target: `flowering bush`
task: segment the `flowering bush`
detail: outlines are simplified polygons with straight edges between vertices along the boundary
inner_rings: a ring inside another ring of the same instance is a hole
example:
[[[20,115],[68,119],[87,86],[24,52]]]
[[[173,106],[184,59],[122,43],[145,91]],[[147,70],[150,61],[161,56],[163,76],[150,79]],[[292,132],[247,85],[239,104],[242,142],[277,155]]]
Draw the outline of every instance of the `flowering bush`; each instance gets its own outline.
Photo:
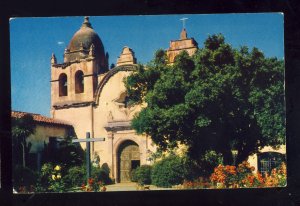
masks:
[[[217,185],[223,184],[226,188],[227,187],[234,182],[235,182],[236,176],[236,170],[235,166],[231,166],[227,165],[226,166],[220,165],[214,169],[214,173],[212,174],[210,178],[213,183],[217,183]]]
[[[20,186],[17,191],[19,192],[17,193],[33,193],[35,191],[35,187],[32,185],[28,186]]]
[[[50,177],[49,176],[49,181],[50,185],[49,186],[49,190],[55,192],[62,192],[66,191],[65,184],[62,178],[61,171],[61,166],[57,165],[56,165],[53,170]]]
[[[189,181],[185,180],[182,185],[183,186],[182,189],[199,189],[210,188],[211,186],[211,185],[207,180],[206,182],[203,178],[199,178],[194,181]]]
[[[286,166],[283,162],[280,167],[281,168],[276,169],[276,168],[272,170],[270,175],[269,176],[266,172],[265,177],[265,186],[268,187],[278,187],[276,186],[282,187],[286,186],[286,177],[287,173]]]
[[[93,192],[91,191],[95,192],[104,191],[102,192],[106,191],[106,188],[102,181],[98,181],[98,182],[93,178],[89,178],[86,185],[84,184],[82,184],[81,189],[82,191]]]
[[[283,162],[279,169],[274,168],[269,176],[266,172],[265,177],[258,172],[253,174],[255,168],[250,166],[249,162],[244,161],[236,167],[227,165],[220,165],[214,169],[214,171],[210,177],[212,184],[217,188],[225,188],[258,187],[271,187],[286,186],[286,166]]]

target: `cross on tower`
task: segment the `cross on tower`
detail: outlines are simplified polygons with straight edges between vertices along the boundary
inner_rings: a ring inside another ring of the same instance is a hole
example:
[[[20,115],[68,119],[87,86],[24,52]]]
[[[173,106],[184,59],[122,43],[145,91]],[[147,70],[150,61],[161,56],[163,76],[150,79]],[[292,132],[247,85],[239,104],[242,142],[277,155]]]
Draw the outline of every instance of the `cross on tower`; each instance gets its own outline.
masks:
[[[180,21],[182,21],[183,25],[183,29],[185,29],[185,23],[188,18],[181,18]]]
[[[73,143],[78,142],[86,142],[86,165],[87,177],[87,181],[90,177],[91,173],[91,160],[90,155],[91,157],[90,152],[90,142],[103,141],[105,141],[105,138],[90,138],[90,132],[87,132],[86,135],[86,139],[76,139],[72,140]]]

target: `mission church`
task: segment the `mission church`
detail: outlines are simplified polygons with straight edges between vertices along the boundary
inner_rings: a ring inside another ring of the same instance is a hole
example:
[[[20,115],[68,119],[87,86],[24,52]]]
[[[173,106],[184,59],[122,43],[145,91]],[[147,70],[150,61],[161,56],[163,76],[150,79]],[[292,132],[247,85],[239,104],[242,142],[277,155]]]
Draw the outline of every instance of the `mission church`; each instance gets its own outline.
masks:
[[[32,145],[30,153],[37,155],[37,168],[40,169],[40,154],[43,149],[44,143],[53,143],[57,139],[66,137],[69,130],[74,130],[78,139],[84,139],[88,131],[91,138],[105,137],[105,141],[91,143],[91,148],[92,158],[100,157],[100,166],[105,164],[109,167],[111,178],[118,182],[129,182],[131,170],[141,165],[148,164],[152,164],[150,156],[156,149],[149,136],[143,135],[138,135],[131,127],[130,123],[136,113],[140,111],[144,105],[137,105],[133,106],[127,104],[127,95],[123,80],[137,68],[137,61],[133,50],[126,46],[122,50],[120,55],[115,65],[109,69],[108,62],[108,53],[104,51],[104,46],[99,36],[94,30],[90,22],[88,17],[85,17],[80,29],[74,34],[68,46],[64,52],[64,59],[62,63],[57,62],[56,56],[52,53],[51,62],[51,118],[36,114],[32,114],[37,126],[36,132],[29,137],[29,141]],[[261,172],[269,170],[273,164],[279,161],[273,159],[275,155],[282,157],[287,152],[284,144],[276,151],[270,147],[262,148],[261,153],[253,155],[248,158],[249,164]],[[170,41],[170,46],[166,51],[169,63],[172,64],[176,56],[183,50],[187,51],[189,55],[193,55],[198,49],[198,43],[192,38],[188,38],[185,28],[182,29],[179,39]],[[20,118],[27,113],[12,111],[12,117]],[[85,144],[80,145],[85,149]]]
[[[137,66],[137,61],[133,50],[126,46],[123,48],[114,68],[109,69],[108,62],[108,55],[99,36],[94,30],[90,22],[88,17],[85,17],[81,27],[74,35],[64,53],[64,59],[62,63],[57,62],[56,56],[52,53],[51,62],[51,115],[53,119],[62,121],[73,126],[76,134],[78,138],[85,138],[86,132],[90,132],[90,138],[105,137],[105,141],[91,143],[91,147],[92,157],[96,154],[100,156],[100,164],[106,163],[109,167],[111,177],[118,182],[123,182],[130,181],[130,171],[140,165],[151,164],[149,157],[150,153],[155,151],[155,145],[153,145],[149,136],[137,135],[135,131],[131,128],[130,123],[134,115],[142,109],[143,105],[131,106],[127,104],[127,96],[125,87],[123,81]],[[183,29],[178,40],[171,41],[167,54],[169,62],[173,63],[175,56],[185,49],[190,55],[194,54],[198,47],[196,41],[192,38],[187,38],[187,34],[185,29]]]

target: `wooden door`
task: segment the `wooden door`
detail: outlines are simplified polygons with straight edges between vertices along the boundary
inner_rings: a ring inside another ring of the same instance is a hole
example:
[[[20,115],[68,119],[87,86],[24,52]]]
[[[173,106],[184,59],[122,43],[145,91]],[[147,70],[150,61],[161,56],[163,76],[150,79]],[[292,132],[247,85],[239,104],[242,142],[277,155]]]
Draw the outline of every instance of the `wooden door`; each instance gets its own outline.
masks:
[[[129,182],[131,181],[130,176],[132,168],[133,170],[132,165],[133,161],[140,160],[140,155],[138,145],[132,144],[127,144],[120,152],[120,182]]]

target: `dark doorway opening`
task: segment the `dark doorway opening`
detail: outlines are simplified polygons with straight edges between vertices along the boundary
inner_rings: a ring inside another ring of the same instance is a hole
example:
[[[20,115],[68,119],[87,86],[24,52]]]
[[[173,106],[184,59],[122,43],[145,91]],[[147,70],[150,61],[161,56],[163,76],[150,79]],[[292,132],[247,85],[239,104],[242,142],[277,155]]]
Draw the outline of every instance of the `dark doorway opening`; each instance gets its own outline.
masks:
[[[131,163],[131,170],[135,169],[140,166],[140,160],[132,160]]]

